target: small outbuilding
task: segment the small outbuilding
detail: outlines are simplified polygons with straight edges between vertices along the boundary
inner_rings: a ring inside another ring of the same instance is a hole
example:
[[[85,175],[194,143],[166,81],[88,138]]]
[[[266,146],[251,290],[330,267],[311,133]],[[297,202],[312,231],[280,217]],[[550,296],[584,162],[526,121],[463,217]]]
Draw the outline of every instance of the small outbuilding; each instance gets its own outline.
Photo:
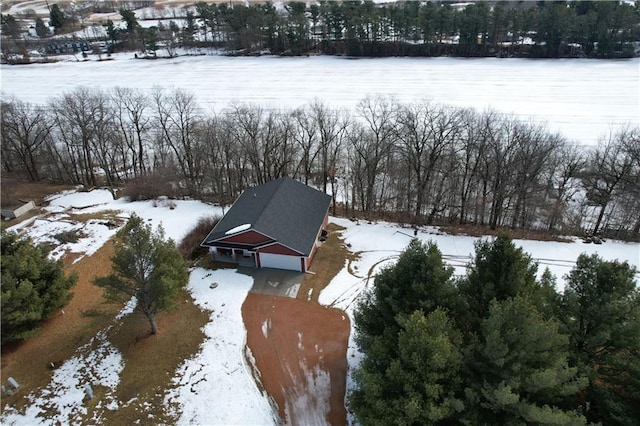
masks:
[[[288,177],[285,177],[246,189],[200,245],[209,248],[217,260],[231,262],[263,268],[274,268],[306,272],[319,245],[322,232],[328,222],[328,213],[331,199],[329,195]]]
[[[17,218],[36,208],[34,201],[28,201],[30,202],[23,203],[16,205],[7,206],[7,207],[3,206],[1,210],[1,215],[4,220],[9,220]]]

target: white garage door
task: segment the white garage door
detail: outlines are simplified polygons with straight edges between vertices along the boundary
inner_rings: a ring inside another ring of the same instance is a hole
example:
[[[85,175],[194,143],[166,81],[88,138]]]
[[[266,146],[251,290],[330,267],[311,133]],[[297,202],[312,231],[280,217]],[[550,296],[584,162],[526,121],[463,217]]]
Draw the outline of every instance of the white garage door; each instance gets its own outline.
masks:
[[[260,263],[261,267],[273,268],[290,270],[301,271],[301,264],[300,257],[289,256],[285,255],[266,253],[260,253]]]

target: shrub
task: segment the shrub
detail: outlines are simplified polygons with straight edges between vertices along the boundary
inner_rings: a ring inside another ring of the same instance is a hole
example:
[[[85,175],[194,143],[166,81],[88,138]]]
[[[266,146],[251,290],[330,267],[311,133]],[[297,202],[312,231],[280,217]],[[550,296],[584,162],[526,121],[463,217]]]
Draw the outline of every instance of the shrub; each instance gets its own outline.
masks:
[[[207,249],[200,246],[201,243],[211,230],[218,222],[221,219],[217,216],[213,216],[211,217],[205,217],[201,218],[193,229],[187,233],[187,234],[180,243],[178,247],[178,250],[185,260],[193,260],[207,253]]]
[[[170,198],[175,198],[184,195],[176,183],[176,178],[175,173],[172,169],[166,168],[161,168],[155,170],[148,175],[137,177],[129,181],[123,191],[123,195],[128,197],[131,201],[135,201],[155,199],[161,196],[166,196]]]
[[[58,241],[63,244],[68,243],[76,243],[79,239],[80,237],[77,231],[73,230],[68,230],[70,231],[64,231],[57,234],[53,237]]]

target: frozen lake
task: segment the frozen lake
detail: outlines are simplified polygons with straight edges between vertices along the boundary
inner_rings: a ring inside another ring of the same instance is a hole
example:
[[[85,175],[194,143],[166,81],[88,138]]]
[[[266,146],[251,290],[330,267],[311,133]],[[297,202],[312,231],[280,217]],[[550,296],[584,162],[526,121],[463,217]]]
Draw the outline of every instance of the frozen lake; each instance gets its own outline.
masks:
[[[547,122],[551,130],[559,132],[578,144],[592,145],[611,129],[627,123],[640,126],[640,59],[607,61],[581,59],[547,60],[510,59],[404,58],[357,59],[323,56],[304,58],[196,56],[154,61],[136,60],[128,54],[118,56],[112,61],[67,62],[1,67],[2,97],[13,94],[20,99],[36,103],[45,103],[51,96],[80,85],[105,88],[124,86],[148,90],[155,85],[184,88],[194,93],[205,108],[219,110],[234,102],[256,103],[271,108],[301,106],[317,98],[330,105],[352,109],[364,96],[379,94],[394,96],[403,101],[433,100],[438,102],[480,109],[491,108],[526,119],[530,117]]]

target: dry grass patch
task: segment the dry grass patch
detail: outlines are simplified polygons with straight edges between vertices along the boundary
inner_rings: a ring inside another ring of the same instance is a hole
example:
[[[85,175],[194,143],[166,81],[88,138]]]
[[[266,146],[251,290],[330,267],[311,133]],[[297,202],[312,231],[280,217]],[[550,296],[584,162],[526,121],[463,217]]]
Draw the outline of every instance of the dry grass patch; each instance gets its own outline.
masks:
[[[317,302],[321,292],[342,269],[345,264],[345,260],[355,260],[356,256],[347,248],[342,237],[342,232],[345,228],[335,224],[330,223],[327,228],[329,232],[327,239],[318,250],[312,262],[310,269],[311,273],[306,274],[298,294],[298,298]]]
[[[149,325],[145,317],[136,312],[124,318],[122,324],[110,332],[109,339],[122,354],[124,366],[116,392],[117,397],[122,405],[118,410],[106,412],[104,418],[106,424],[131,424],[135,423],[146,424],[171,423],[175,420],[170,418],[165,414],[164,397],[176,370],[182,362],[196,354],[204,340],[202,329],[209,320],[209,314],[200,310],[194,303],[190,295],[185,291],[181,296],[175,310],[158,314],[157,318],[158,334],[149,335]]]
[[[571,242],[573,240],[559,236],[546,231],[525,230],[521,229],[499,228],[492,230],[488,226],[472,225],[452,225],[450,226],[441,226],[440,229],[450,235],[464,235],[478,237],[496,236],[501,233],[507,233],[514,239],[521,239],[543,241],[566,242]]]
[[[106,424],[149,424],[172,423],[173,419],[165,416],[164,395],[178,366],[186,359],[197,353],[204,339],[202,329],[209,319],[209,314],[200,310],[186,291],[181,296],[174,311],[160,313],[157,318],[159,333],[155,336],[148,336],[149,326],[145,318],[137,313],[130,314],[108,332],[109,340],[121,351],[124,365],[116,395],[123,407],[115,411],[105,410],[103,404],[99,404],[108,389],[94,385],[94,398],[86,403],[89,419],[94,408],[99,410]],[[65,256],[66,272],[77,272],[79,279],[73,290],[73,297],[64,310],[44,324],[40,333],[31,339],[2,348],[2,382],[12,375],[21,385],[19,392],[10,397],[4,395],[0,410],[6,405],[22,410],[31,403],[25,397],[35,390],[46,387],[51,381],[53,370],[75,355],[78,348],[87,343],[99,332],[114,324],[114,317],[124,306],[120,303],[106,303],[102,289],[92,284],[94,277],[108,275],[111,271],[111,257],[113,253],[113,244],[110,240],[92,256],[83,258],[74,264],[70,263],[75,256]]]
[[[70,212],[68,213],[71,219],[75,221],[82,222],[88,222],[92,220],[101,221],[114,221],[120,224],[124,222],[123,218],[117,217],[120,212],[113,210],[105,210],[97,212],[89,213],[80,213]]]

